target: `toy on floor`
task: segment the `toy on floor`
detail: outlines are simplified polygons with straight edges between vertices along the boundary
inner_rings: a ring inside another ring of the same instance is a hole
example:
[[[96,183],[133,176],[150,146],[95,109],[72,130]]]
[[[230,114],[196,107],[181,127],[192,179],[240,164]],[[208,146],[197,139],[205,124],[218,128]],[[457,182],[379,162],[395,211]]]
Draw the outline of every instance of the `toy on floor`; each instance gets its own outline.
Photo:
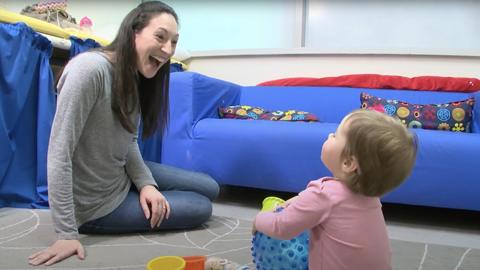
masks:
[[[204,270],[205,266],[206,258],[206,256],[200,255],[196,256],[185,256],[181,257],[186,261],[185,270]]]
[[[272,238],[262,233],[257,231],[252,240],[252,257],[257,270],[276,269],[303,270],[308,269],[308,241],[309,237],[308,232],[304,232],[295,238],[288,240],[280,240]],[[284,210],[281,206],[284,202],[282,199],[274,197],[266,197],[262,204],[262,211],[274,211],[276,212]]]
[[[247,270],[249,269],[247,265],[239,265],[238,263],[225,259],[217,257],[208,257],[205,263],[205,270]]]
[[[148,270],[184,270],[186,264],[185,260],[181,257],[177,256],[161,256],[153,259],[148,262],[146,268]]]

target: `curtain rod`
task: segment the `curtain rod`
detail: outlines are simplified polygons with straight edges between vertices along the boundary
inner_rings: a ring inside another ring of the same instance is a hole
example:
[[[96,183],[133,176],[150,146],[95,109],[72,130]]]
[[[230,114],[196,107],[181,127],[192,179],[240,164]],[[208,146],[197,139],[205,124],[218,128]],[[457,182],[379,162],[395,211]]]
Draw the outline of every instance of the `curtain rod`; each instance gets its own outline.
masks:
[[[42,33],[38,32],[36,33],[38,33],[50,40],[52,43],[53,47],[66,50],[70,50],[71,45],[71,41],[67,39],[57,37]]]

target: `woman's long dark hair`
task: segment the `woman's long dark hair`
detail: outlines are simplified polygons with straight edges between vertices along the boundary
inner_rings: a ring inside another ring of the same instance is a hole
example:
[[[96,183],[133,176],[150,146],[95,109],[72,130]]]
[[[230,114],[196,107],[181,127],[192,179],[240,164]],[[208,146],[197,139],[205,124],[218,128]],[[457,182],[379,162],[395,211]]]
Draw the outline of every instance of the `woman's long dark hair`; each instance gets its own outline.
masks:
[[[112,97],[112,109],[124,128],[133,134],[137,128],[129,117],[139,103],[140,105],[143,127],[142,136],[145,138],[151,136],[158,129],[163,133],[168,121],[169,101],[169,91],[170,61],[164,63],[155,76],[151,79],[147,79],[137,71],[137,55],[135,45],[135,33],[142,30],[154,16],[163,13],[167,13],[173,16],[178,24],[178,17],[174,10],[169,6],[159,1],[143,2],[130,12],[123,20],[116,36],[111,44],[103,48],[103,51],[114,53]]]

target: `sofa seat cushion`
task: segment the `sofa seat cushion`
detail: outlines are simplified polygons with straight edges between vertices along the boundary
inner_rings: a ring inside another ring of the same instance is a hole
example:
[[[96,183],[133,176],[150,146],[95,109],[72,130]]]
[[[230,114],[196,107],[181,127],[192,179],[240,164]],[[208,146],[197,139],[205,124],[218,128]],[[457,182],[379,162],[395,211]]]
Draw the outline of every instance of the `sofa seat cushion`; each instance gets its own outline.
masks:
[[[412,174],[401,186],[385,196],[382,200],[386,202],[464,209],[480,209],[480,200],[478,200],[478,192],[480,189],[480,180],[479,182],[480,168],[478,162],[480,155],[480,134],[474,133],[459,133],[420,129],[411,129],[418,136],[418,142],[417,159]]]
[[[321,161],[320,155],[322,146],[328,135],[336,130],[339,124],[327,123],[285,122],[275,121],[242,121],[231,119],[210,119],[201,120],[195,125],[189,147],[185,153],[178,152],[175,154],[189,157],[190,169],[207,173],[221,184],[237,185],[276,190],[296,192],[304,189],[309,181],[331,175]],[[472,133],[457,133],[434,130],[411,129],[418,137],[418,155],[413,173],[400,187],[381,199],[385,202],[402,203],[466,209],[480,209],[480,201],[477,194],[480,189],[478,158],[480,151],[480,134]],[[451,194],[464,194],[465,198],[458,200]]]
[[[474,102],[474,98],[469,98],[465,100],[439,104],[415,104],[393,99],[386,99],[378,97],[362,92],[360,96],[362,109],[371,109],[381,111],[393,116],[398,117],[407,127],[412,128],[432,129],[459,132],[471,132],[472,114]]]
[[[228,184],[250,186],[260,188],[290,191],[299,191],[305,188],[307,182],[330,174],[321,162],[320,155],[323,143],[327,138],[329,133],[334,132],[339,124],[311,122],[265,121],[243,121],[232,119],[210,119],[200,120],[194,127],[189,153],[183,153],[192,157],[189,161],[193,170],[199,170],[209,174],[221,184]],[[175,153],[182,156],[182,153]]]

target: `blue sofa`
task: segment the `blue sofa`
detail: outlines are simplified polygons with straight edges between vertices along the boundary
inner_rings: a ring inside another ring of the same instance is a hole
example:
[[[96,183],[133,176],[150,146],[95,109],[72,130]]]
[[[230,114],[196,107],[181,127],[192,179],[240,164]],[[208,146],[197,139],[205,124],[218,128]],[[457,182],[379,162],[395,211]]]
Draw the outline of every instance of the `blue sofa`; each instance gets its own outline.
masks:
[[[362,91],[380,97],[424,104],[444,103],[466,99],[473,96],[480,101],[480,92],[470,94],[466,93],[332,87],[309,87],[243,86],[190,72],[172,73],[171,82],[170,122],[159,153],[160,143],[154,139],[146,144],[152,159],[174,166],[208,173],[221,184],[250,187],[281,191],[297,192],[303,189],[309,181],[330,174],[320,159],[321,148],[329,133],[334,132],[342,118],[351,111],[360,107],[360,95]],[[462,133],[432,130],[412,129],[418,136],[419,144],[417,161],[410,177],[398,188],[382,198],[382,202],[473,210],[480,211],[480,106],[475,106],[473,116],[472,133]],[[231,105],[246,105],[257,106],[272,110],[283,110],[292,109],[308,111],[318,116],[321,122],[294,122],[255,120],[219,119],[218,108]]]

